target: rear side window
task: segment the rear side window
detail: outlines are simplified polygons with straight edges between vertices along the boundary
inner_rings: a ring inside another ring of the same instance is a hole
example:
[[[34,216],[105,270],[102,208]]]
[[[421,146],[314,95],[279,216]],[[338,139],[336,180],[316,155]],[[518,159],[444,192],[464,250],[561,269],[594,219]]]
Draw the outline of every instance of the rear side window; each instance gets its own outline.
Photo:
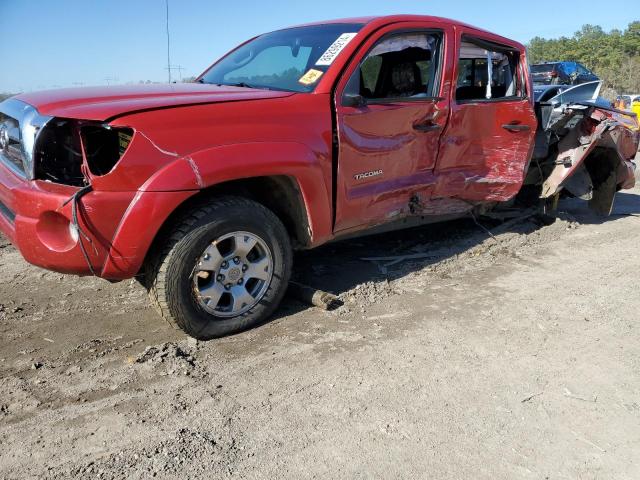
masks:
[[[456,98],[457,102],[474,101],[504,100],[524,97],[524,88],[522,80],[522,73],[519,67],[520,57],[519,51],[505,46],[494,44],[480,40],[475,40],[464,37],[459,53],[456,92]]]
[[[357,94],[367,100],[384,99],[415,99],[428,98],[434,96],[437,86],[437,73],[439,64],[442,35],[438,33],[408,32],[399,34],[393,34],[382,39],[371,49],[349,80],[345,94]]]
[[[534,73],[548,73],[553,71],[557,64],[536,64],[531,66],[531,72]]]
[[[574,62],[565,62],[561,64],[563,69],[564,73],[570,76],[574,75],[578,73],[578,65]]]
[[[589,75],[593,73],[585,67],[580,64],[577,64],[577,73],[580,75]]]

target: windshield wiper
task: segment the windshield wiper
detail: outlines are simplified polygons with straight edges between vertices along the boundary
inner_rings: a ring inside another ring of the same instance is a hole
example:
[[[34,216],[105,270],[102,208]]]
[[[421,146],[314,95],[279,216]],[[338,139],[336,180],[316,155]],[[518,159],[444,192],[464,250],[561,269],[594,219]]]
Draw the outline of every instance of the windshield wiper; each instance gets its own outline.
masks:
[[[208,82],[203,79],[196,80],[198,83],[207,84],[218,86],[227,86],[247,88],[254,89],[266,90],[271,91],[283,91],[294,92],[294,90],[290,90],[261,85],[255,85],[244,82],[225,83],[213,82]]]
[[[236,82],[234,83],[220,83],[216,85],[221,86],[227,86],[238,87],[254,89],[271,90],[273,90],[269,87],[260,85],[254,85],[244,82]]]
[[[245,82],[236,82],[234,83],[228,83],[222,84],[220,85],[237,87],[250,88],[259,88]]]

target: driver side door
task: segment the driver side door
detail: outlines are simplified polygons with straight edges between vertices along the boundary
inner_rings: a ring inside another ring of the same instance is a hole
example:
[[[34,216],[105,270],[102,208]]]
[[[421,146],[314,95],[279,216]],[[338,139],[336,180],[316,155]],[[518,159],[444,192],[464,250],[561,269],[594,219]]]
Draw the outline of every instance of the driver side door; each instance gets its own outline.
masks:
[[[400,31],[397,26],[384,29],[362,46],[356,58],[349,66],[336,91],[337,128],[339,149],[336,188],[335,232],[343,232],[389,222],[411,214],[411,202],[428,201],[434,182],[433,172],[436,162],[441,134],[446,124],[449,108],[448,101],[442,98],[445,53],[443,47],[446,35],[450,34],[449,27],[433,23],[428,25],[411,23],[404,24]]]

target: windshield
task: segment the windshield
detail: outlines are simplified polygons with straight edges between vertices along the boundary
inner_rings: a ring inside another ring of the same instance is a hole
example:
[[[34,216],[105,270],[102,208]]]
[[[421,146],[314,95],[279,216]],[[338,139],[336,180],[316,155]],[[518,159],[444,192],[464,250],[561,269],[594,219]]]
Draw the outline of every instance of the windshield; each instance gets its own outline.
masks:
[[[199,82],[206,83],[298,92],[311,92],[339,54],[356,35],[363,24],[325,24],[282,30],[262,35],[235,50],[218,62],[200,77]]]

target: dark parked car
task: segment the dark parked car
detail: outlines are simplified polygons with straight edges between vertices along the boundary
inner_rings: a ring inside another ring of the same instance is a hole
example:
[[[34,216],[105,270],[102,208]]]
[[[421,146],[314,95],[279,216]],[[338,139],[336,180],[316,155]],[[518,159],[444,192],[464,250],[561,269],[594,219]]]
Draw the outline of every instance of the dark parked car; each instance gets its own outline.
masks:
[[[570,61],[563,61],[559,62],[548,62],[531,65],[531,76],[534,84],[575,85],[600,80],[595,74],[579,63]]]

